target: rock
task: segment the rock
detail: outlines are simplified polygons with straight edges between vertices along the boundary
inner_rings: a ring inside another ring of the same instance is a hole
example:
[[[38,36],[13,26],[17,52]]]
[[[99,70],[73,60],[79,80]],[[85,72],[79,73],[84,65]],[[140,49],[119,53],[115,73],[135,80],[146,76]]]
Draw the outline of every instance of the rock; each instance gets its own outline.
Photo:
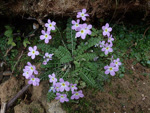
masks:
[[[53,100],[52,102],[48,102],[47,99],[47,93],[49,89],[49,82],[47,81],[42,81],[39,86],[33,87],[31,100],[36,101],[42,102],[41,103],[42,105],[45,109],[47,113],[66,113],[61,107],[61,105],[59,101]]]
[[[47,113],[66,113],[66,111],[64,111],[61,107],[61,103],[57,100],[53,100],[51,103],[47,102],[47,108],[46,106],[47,110]]]
[[[22,102],[18,105],[14,107],[14,113],[44,113],[44,110],[38,102],[34,101],[33,102],[29,104],[30,105],[23,103],[25,102]]]
[[[43,81],[39,83],[41,84],[38,86],[33,87],[32,92],[31,91],[32,95],[31,100],[41,101],[39,102],[46,100],[47,96],[47,93],[49,89],[49,82],[47,81]]]
[[[1,102],[6,102],[11,99],[11,98],[17,94],[23,84],[23,81],[21,80],[17,80],[16,77],[11,77],[10,79],[0,85],[0,96]]]

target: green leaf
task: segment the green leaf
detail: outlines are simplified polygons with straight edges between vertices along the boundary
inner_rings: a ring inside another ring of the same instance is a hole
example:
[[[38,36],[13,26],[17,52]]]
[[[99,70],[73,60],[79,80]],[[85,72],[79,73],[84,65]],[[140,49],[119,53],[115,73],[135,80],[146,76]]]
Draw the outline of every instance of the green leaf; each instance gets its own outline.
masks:
[[[10,30],[6,30],[4,34],[5,36],[10,38],[13,37],[12,32],[14,31]]]
[[[12,46],[16,46],[16,45],[13,41],[11,44]]]
[[[16,46],[15,42],[13,42],[13,38],[11,37],[12,38],[8,38],[8,45]]]
[[[8,45],[11,45],[13,41],[13,38],[8,38]]]
[[[8,30],[9,30],[13,29],[8,25],[7,25],[4,27]]]
[[[54,29],[56,30],[51,30],[51,33],[54,33],[58,30]]]
[[[21,39],[21,37],[17,37],[16,40],[20,41]]]
[[[24,39],[23,43],[24,47],[26,47],[28,46],[26,45],[31,43],[27,40],[29,39],[28,38]]]

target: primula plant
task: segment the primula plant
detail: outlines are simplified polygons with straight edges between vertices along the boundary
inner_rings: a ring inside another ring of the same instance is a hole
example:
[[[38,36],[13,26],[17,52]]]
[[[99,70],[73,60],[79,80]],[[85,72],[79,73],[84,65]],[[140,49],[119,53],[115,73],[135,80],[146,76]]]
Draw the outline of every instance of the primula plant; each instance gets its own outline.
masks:
[[[40,61],[42,62],[41,69],[42,72],[40,78],[33,76],[38,74],[36,67],[29,62],[27,64],[23,70],[23,75],[27,79],[29,79],[29,84],[33,84],[34,86],[38,86],[41,78],[41,80],[49,79],[50,87],[48,94],[48,99],[53,99],[60,100],[61,103],[76,100],[85,97],[81,90],[85,87],[92,87],[101,89],[105,80],[106,82],[111,76],[115,76],[118,71],[121,64],[120,60],[115,54],[113,59],[113,43],[114,39],[111,33],[112,29],[107,22],[105,26],[102,26],[102,30],[97,30],[93,28],[91,24],[88,24],[84,22],[89,15],[86,13],[86,9],[83,9],[82,12],[77,12],[77,20],[73,20],[69,19],[67,25],[66,29],[61,33],[57,26],[55,22],[48,19],[48,23],[45,24],[47,31],[43,30],[41,31],[42,33],[39,39],[41,40],[38,44],[33,47],[29,47],[29,51],[28,56],[32,58],[30,59],[34,59],[38,56],[35,55],[43,56]]]

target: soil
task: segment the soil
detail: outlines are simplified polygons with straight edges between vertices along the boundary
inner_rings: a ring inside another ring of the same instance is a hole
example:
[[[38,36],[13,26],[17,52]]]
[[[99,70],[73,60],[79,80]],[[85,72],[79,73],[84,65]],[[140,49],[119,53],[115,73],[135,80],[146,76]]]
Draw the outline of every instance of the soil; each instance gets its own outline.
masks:
[[[123,15],[127,12],[142,12],[143,16],[148,16],[150,8],[150,1],[148,0],[121,0],[117,1],[113,0],[9,0],[5,1],[1,1],[0,10],[0,15],[9,15],[9,16],[13,15],[13,17],[17,15],[19,15],[23,17],[26,15],[38,19],[42,19],[46,17],[51,15],[60,16],[75,16],[77,12],[84,8],[86,8],[91,16],[91,17],[95,17],[94,16],[98,18],[104,17],[110,15],[114,17],[114,16],[119,15]]]
[[[16,77],[12,77],[10,78],[6,81],[4,83],[0,84],[0,98],[1,102],[5,102],[9,101],[12,97],[16,95],[16,94],[20,89],[21,87],[24,83],[21,79],[17,80]]]

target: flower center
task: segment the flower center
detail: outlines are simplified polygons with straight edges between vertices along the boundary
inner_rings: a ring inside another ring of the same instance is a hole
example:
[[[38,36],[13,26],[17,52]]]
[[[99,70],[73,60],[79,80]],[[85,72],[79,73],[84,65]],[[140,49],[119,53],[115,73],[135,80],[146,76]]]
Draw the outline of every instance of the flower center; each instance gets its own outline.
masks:
[[[49,36],[46,34],[45,37],[46,38]]]
[[[76,28],[77,27],[80,25],[76,24]]]
[[[48,25],[51,27],[52,27],[52,24]]]
[[[36,79],[32,78],[32,82],[33,81]]]
[[[106,32],[109,30],[105,29]]]
[[[64,96],[62,95],[59,97],[64,98]]]
[[[79,95],[79,93],[74,94],[77,95]]]
[[[110,47],[106,47],[107,51],[109,48]]]
[[[118,64],[118,62],[115,63]]]
[[[84,15],[85,14],[81,14],[82,18]]]
[[[84,33],[84,30],[81,30],[81,33]]]
[[[35,52],[36,51],[32,51],[33,55]]]
[[[65,86],[65,83],[62,83],[62,86]]]
[[[51,79],[54,80],[54,78]]]
[[[111,38],[108,39],[111,40]]]
[[[33,70],[33,67],[31,67],[31,70]]]
[[[74,88],[74,85],[72,85],[72,88]]]
[[[112,68],[111,66],[109,69],[110,71],[114,69]]]

